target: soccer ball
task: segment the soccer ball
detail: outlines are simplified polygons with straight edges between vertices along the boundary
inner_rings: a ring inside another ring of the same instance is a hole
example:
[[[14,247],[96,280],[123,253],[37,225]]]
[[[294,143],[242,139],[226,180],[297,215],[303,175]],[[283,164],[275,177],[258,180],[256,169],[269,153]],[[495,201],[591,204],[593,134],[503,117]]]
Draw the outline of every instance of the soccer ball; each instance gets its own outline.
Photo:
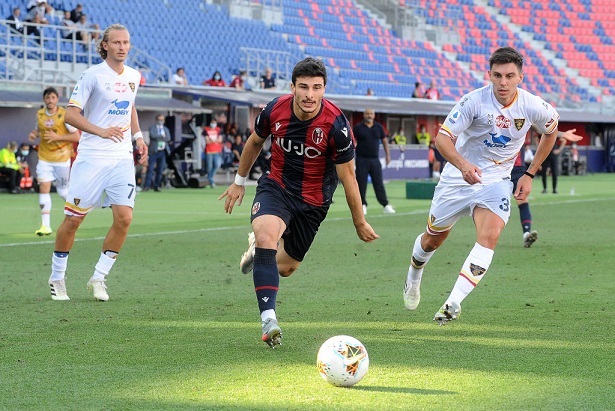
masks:
[[[343,335],[339,335],[330,338],[322,344],[317,355],[317,368],[322,378],[329,383],[336,386],[351,386],[357,383],[364,377],[368,370],[369,364],[369,359],[367,351],[364,345],[358,340],[350,336]]]

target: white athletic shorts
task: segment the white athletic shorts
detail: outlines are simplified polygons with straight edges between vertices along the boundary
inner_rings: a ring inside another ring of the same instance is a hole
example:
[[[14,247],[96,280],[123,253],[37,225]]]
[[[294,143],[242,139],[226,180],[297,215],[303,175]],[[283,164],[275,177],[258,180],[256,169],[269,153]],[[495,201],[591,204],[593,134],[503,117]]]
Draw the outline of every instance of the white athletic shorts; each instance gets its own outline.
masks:
[[[511,195],[513,183],[509,179],[486,185],[455,186],[449,185],[436,185],[427,225],[427,232],[434,234],[445,232],[451,229],[454,224],[462,217],[471,216],[475,207],[485,208],[490,210],[501,218],[506,226],[509,219],[511,210]]]
[[[86,158],[78,156],[70,171],[69,192],[65,204],[65,215],[84,216],[93,209],[99,207],[107,207],[113,205],[122,205],[134,208],[136,190],[134,161],[129,159]]]
[[[70,170],[70,160],[62,162],[49,162],[39,159],[36,168],[36,177],[38,182],[55,182],[56,189],[60,190],[68,186]]]

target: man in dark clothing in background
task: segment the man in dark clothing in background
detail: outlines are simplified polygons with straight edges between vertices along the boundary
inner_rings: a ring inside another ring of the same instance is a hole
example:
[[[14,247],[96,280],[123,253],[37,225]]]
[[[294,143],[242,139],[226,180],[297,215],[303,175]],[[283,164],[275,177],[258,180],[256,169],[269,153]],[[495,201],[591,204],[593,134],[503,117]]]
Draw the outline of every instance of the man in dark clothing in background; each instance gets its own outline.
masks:
[[[389,204],[383,182],[382,169],[379,158],[379,146],[381,141],[386,155],[386,162],[387,166],[391,162],[386,133],[383,126],[379,123],[374,121],[375,117],[375,111],[369,108],[364,111],[362,122],[354,126],[353,131],[356,141],[356,176],[362,201],[364,215],[367,215],[367,209],[366,192],[368,179],[368,175],[370,176],[378,202],[383,206],[385,213],[392,214],[396,212],[394,208]]]

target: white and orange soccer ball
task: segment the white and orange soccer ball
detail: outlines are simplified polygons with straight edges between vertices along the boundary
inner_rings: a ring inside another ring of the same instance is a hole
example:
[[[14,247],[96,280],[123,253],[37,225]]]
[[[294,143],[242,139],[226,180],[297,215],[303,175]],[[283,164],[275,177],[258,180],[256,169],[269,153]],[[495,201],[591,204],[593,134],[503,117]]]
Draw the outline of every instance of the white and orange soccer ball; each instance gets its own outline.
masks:
[[[317,355],[317,366],[320,374],[324,380],[336,386],[342,386],[346,387],[351,386],[357,383],[364,377],[368,370],[369,366],[369,359],[367,351],[365,347],[360,341],[353,337],[344,335],[339,335],[330,338],[322,344]]]

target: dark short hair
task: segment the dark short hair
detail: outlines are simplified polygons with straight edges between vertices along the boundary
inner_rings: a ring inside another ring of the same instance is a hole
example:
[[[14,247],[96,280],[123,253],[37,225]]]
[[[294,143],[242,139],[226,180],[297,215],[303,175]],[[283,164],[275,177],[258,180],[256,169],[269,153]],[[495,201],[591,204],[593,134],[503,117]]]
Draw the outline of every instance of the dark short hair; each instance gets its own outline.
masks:
[[[325,86],[327,82],[327,73],[326,68],[322,60],[311,58],[313,57],[308,57],[296,64],[293,70],[292,75],[292,83],[295,84],[297,78],[302,77],[322,77],[324,81]]]
[[[53,87],[49,87],[45,89],[43,93],[43,98],[44,98],[49,94],[54,94],[57,96],[59,96],[59,94],[57,90]]]
[[[419,82],[415,82],[415,87],[417,87],[421,85],[421,83]]]
[[[508,47],[502,47],[493,52],[489,60],[489,64],[490,70],[496,64],[500,65],[503,64],[514,63],[521,73],[523,69],[523,62],[524,58],[517,50],[511,47],[507,46]]]

